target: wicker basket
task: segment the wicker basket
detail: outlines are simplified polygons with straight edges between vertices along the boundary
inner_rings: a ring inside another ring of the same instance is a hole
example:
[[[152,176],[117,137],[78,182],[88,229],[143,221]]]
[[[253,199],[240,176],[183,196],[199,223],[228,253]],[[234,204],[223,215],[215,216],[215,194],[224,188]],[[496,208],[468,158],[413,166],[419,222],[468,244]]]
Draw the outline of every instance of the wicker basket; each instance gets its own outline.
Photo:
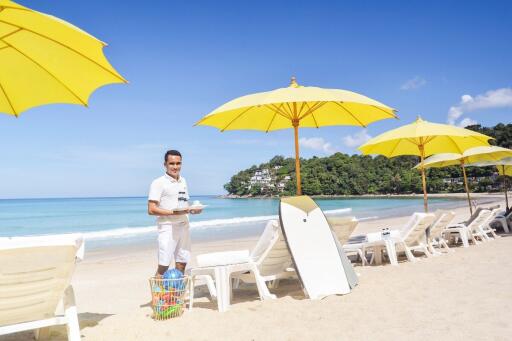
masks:
[[[152,298],[153,319],[157,320],[164,320],[176,317],[181,316],[185,307],[185,298],[189,285],[189,276],[185,276],[180,279],[166,279],[153,277],[149,279]]]

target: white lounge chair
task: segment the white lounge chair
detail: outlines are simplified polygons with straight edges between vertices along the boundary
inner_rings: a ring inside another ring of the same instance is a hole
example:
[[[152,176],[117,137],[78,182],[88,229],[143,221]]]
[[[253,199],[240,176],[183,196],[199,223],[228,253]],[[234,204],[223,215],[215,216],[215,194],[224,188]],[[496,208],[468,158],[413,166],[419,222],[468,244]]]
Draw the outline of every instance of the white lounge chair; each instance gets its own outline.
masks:
[[[482,234],[481,230],[484,225],[488,223],[489,218],[491,214],[491,211],[486,209],[482,209],[478,214],[474,220],[468,225],[461,223],[450,226],[445,230],[444,234],[449,236],[449,240],[454,238],[456,243],[459,238],[462,242],[464,247],[469,247],[469,240],[473,241],[474,245],[478,245],[479,243],[476,238],[480,236],[482,240],[486,238]]]
[[[433,248],[436,246],[440,249],[442,248],[449,252],[454,252],[449,247],[447,242],[444,238],[444,232],[455,217],[455,212],[451,211],[442,210],[438,210],[434,213],[436,217],[434,222],[430,228],[430,232],[428,238],[428,245],[431,253],[435,255],[440,253]]]
[[[193,308],[194,290],[194,284],[196,276],[213,276],[215,279],[217,302],[219,311],[224,311],[229,308],[229,304],[231,292],[231,278],[237,278],[247,282],[255,281],[259,293],[260,299],[274,299],[275,295],[271,294],[265,282],[278,280],[287,277],[295,276],[294,271],[287,271],[291,264],[291,258],[286,244],[283,238],[279,224],[276,220],[271,220],[267,224],[263,233],[254,249],[250,253],[248,250],[220,252],[197,255],[197,267],[190,270],[191,282],[189,309]],[[247,272],[251,272],[250,276]]]
[[[498,207],[491,210],[491,213],[488,218],[486,222],[487,223],[482,224],[479,229],[478,234],[484,241],[487,241],[495,239],[500,237],[495,233],[495,229],[492,228],[491,224],[496,218],[499,214],[501,210],[499,207]]]
[[[391,238],[395,243],[396,252],[404,251],[408,260],[412,262],[417,261],[413,253],[415,251],[422,252],[428,257],[432,256],[428,250],[426,238],[426,231],[433,223],[435,219],[435,215],[426,213],[414,213],[406,225],[403,226],[402,229],[396,232],[392,230],[391,233]]]
[[[405,225],[400,230],[391,230],[388,237],[383,236],[381,232],[370,233],[366,235],[365,241],[359,243],[347,244],[346,246],[353,248],[360,247],[364,256],[369,250],[373,251],[370,263],[381,264],[381,252],[386,249],[391,265],[398,265],[397,256],[398,252],[404,251],[409,261],[413,262],[417,259],[413,256],[413,251],[421,251],[428,257],[430,256],[425,239],[425,234],[426,230],[433,222],[435,218],[434,214],[418,213],[414,213]]]
[[[328,217],[327,220],[331,228],[335,234],[338,240],[342,245],[346,244],[350,237],[350,236],[357,226],[359,221],[354,217]]]
[[[350,236],[356,228],[359,222],[355,217],[329,217],[327,219],[330,226],[332,230],[336,236],[344,251],[348,254],[352,253],[356,253],[361,260],[363,266],[368,263],[363,254],[360,246],[352,247],[357,244],[347,244],[350,238]]]
[[[502,227],[505,233],[510,233],[512,229],[512,210],[507,216],[506,211],[503,211],[496,215],[496,216],[494,220],[502,225]]]
[[[69,341],[80,341],[80,333],[73,289],[70,284],[71,279],[75,266],[75,260],[83,258],[83,238],[78,235],[58,235],[60,236],[28,237],[0,238],[0,335],[14,333],[29,330],[36,330],[36,337],[43,338],[50,336],[48,327],[55,325],[66,325]]]

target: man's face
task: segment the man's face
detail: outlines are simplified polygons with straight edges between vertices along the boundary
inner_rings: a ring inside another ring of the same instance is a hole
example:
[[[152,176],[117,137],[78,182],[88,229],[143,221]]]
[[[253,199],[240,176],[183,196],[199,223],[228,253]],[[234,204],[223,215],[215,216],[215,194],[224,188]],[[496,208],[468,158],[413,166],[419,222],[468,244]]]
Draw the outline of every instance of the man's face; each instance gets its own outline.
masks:
[[[178,180],[181,169],[181,161],[182,161],[180,156],[169,155],[164,165],[166,168],[166,172],[171,176],[176,179]]]

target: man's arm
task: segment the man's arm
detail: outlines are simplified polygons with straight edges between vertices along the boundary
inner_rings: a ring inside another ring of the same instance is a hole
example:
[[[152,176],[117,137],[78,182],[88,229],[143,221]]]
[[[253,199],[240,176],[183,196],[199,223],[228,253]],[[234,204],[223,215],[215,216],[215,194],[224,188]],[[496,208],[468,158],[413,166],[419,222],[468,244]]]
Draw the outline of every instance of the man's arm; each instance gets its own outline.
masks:
[[[180,210],[175,212],[175,211],[163,209],[158,207],[158,202],[149,200],[148,203],[148,214],[151,215],[163,216],[174,215],[180,215],[189,213],[188,210]]]

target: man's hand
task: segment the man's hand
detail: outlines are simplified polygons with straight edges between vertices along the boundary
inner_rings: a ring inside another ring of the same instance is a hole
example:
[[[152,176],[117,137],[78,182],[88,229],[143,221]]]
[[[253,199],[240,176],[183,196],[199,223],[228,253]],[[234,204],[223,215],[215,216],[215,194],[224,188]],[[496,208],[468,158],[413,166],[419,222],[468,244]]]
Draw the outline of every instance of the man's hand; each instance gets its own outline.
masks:
[[[202,209],[189,209],[189,213],[192,214],[200,214],[202,211]]]

